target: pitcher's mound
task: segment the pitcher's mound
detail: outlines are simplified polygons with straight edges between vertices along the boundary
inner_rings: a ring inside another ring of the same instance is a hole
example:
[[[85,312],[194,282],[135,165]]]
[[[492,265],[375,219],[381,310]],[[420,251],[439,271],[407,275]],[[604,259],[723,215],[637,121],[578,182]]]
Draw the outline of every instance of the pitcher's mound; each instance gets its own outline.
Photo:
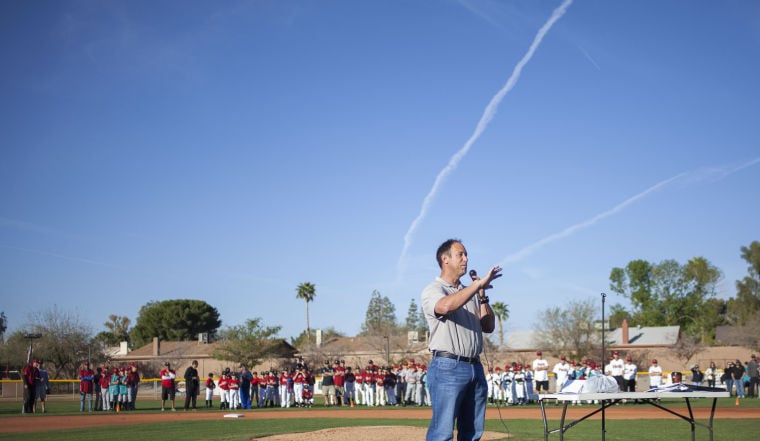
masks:
[[[361,427],[346,427],[325,429],[311,432],[284,434],[257,438],[253,438],[252,441],[301,441],[305,440],[314,441],[386,441],[390,440],[421,441],[425,439],[427,428],[404,426],[363,426]],[[507,434],[495,432],[484,432],[482,440],[486,441],[498,440],[508,438]]]

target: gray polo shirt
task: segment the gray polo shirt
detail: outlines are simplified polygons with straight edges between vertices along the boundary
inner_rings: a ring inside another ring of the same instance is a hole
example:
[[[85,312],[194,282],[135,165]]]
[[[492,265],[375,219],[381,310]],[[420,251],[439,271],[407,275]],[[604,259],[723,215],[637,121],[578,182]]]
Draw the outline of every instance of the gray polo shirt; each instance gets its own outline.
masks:
[[[422,292],[422,308],[430,330],[429,350],[434,351],[443,351],[466,357],[477,357],[482,351],[482,330],[479,317],[479,305],[476,295],[460,308],[444,316],[437,316],[434,311],[435,306],[439,299],[460,290],[438,276],[434,281],[424,288]]]

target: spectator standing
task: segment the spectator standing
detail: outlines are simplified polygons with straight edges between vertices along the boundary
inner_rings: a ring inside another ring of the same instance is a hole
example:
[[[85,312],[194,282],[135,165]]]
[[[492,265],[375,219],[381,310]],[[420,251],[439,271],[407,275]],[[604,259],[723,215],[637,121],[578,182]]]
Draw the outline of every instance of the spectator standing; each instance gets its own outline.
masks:
[[[345,368],[344,382],[345,392],[345,400],[344,404],[351,407],[355,407],[355,391],[356,377],[354,373],[352,372],[352,368],[349,366]]]
[[[197,410],[197,397],[200,391],[200,384],[199,373],[197,369],[198,365],[198,360],[193,360],[190,366],[186,370],[184,374],[186,393],[184,405],[184,411],[187,411],[190,407],[193,411]]]
[[[110,374],[108,365],[101,368],[99,368],[101,372],[100,383],[100,387],[102,398],[102,410],[107,411],[111,410],[111,399],[109,387],[110,387]]]
[[[293,375],[293,382],[295,406],[298,408],[303,407],[304,402],[303,399],[303,394],[306,381],[306,376],[303,367],[301,367],[296,369],[295,373]]]
[[[44,362],[41,358],[38,361],[38,368],[39,376],[35,378],[35,391],[36,399],[40,399],[41,408],[41,412],[44,413],[46,412],[46,396],[50,389],[49,376],[44,366]],[[36,400],[35,402],[34,410],[36,413]]]
[[[161,370],[160,375],[162,383],[162,389],[161,398],[162,396],[161,410],[165,411],[165,404],[167,400],[171,400],[172,411],[176,411],[175,403],[176,385],[176,372],[172,369],[169,362],[165,362],[164,369]]]
[[[255,379],[255,380],[258,385],[258,394],[259,396],[258,407],[265,407],[267,397],[266,396],[267,385],[266,372],[262,371]]]
[[[532,368],[535,385],[535,392],[540,395],[542,390],[547,394],[549,391],[549,379],[548,375],[549,371],[549,362],[542,357],[542,351],[536,351],[536,358],[532,363]]]
[[[339,361],[335,360],[333,367],[333,373],[334,371],[333,379],[335,388],[336,398],[336,405],[339,406],[346,405],[345,400],[345,381],[344,377],[345,373],[345,361],[343,360]]]
[[[650,388],[656,388],[662,385],[662,378],[663,372],[661,366],[659,366],[657,359],[653,359],[649,368],[648,372],[650,380]]]
[[[623,391],[628,392],[636,392],[636,387],[637,365],[632,361],[632,357],[628,356],[627,355],[623,370],[624,387]]]
[[[692,383],[697,386],[701,386],[703,382],[704,378],[704,375],[700,368],[698,364],[696,364],[689,370],[691,370],[692,376]]]
[[[721,377],[721,382],[725,384],[727,390],[731,396],[733,395],[734,379],[733,375],[734,367],[734,362],[730,361],[726,363],[723,375]]]
[[[760,375],[758,363],[756,355],[752,353],[750,361],[747,364],[747,374],[749,377],[749,382],[748,397],[753,398],[757,397],[760,398],[760,391],[758,390],[760,387]]]
[[[711,361],[709,365],[704,374],[705,379],[707,382],[707,386],[714,388],[716,383],[716,379],[718,375],[717,368],[714,362]]]
[[[334,371],[330,365],[329,361],[326,361],[324,366],[320,372],[322,376],[322,386],[321,388],[324,395],[325,405],[327,407],[334,405],[336,399],[335,394]]]
[[[117,411],[122,410],[128,410],[129,399],[128,394],[129,389],[127,383],[128,377],[128,373],[126,368],[122,367],[119,371],[119,396],[120,400],[118,408],[117,406]]]
[[[214,373],[209,373],[205,383],[206,390],[205,401],[205,408],[213,408],[213,396],[216,385],[214,381]]]
[[[733,375],[734,385],[736,389],[737,398],[745,398],[744,382],[743,378],[745,374],[745,369],[741,361],[737,359],[733,371]]]
[[[103,411],[102,386],[101,384],[103,375],[102,372],[102,367],[97,367],[95,370],[95,374],[93,378],[94,396],[94,401],[95,411]]]
[[[34,410],[34,403],[36,395],[35,388],[39,374],[39,369],[37,360],[33,359],[26,365],[24,367],[22,371],[22,377],[24,390],[23,391],[23,408],[22,413],[32,413]]]
[[[92,403],[94,388],[94,371],[90,367],[89,361],[84,361],[79,372],[80,388],[80,412],[85,411],[85,401],[87,401],[89,406],[89,411],[93,412],[93,401]]]
[[[425,386],[424,381],[426,378],[425,366],[420,363],[416,365],[417,371],[417,377],[416,390],[415,394],[417,399],[417,406],[424,406],[426,396],[425,391]]]
[[[259,408],[259,383],[258,385],[259,380],[257,372],[254,371],[250,373],[252,377],[251,384],[251,399],[250,397],[251,404],[251,408],[254,404]]]
[[[226,370],[221,373],[218,385],[220,392],[220,410],[223,410],[229,407],[230,388],[229,387],[229,378],[228,371]]]
[[[240,406],[240,386],[238,377],[235,373],[229,372],[227,376],[228,380],[229,394],[229,408],[233,409],[238,409]]]
[[[564,355],[560,357],[560,361],[555,365],[553,369],[553,373],[555,376],[555,388],[556,394],[560,392],[562,388],[569,378],[569,374],[571,370],[571,366],[567,361]]]
[[[610,360],[609,367],[611,376],[615,379],[618,384],[619,391],[625,391],[624,370],[625,362],[619,357],[619,353],[616,349],[612,354],[612,359]]]
[[[239,380],[240,386],[240,398],[241,404],[243,409],[251,409],[251,388],[253,380],[253,376],[244,364],[240,363],[240,368]]]
[[[129,368],[127,375],[127,406],[129,410],[136,410],[136,397],[138,393],[140,382],[140,377],[137,366],[136,364],[131,364]]]

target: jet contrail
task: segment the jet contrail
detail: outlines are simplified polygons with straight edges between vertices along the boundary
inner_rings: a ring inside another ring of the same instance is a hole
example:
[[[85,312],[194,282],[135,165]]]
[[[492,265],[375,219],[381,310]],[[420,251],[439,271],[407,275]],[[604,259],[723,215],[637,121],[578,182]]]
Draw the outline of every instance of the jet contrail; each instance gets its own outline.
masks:
[[[420,223],[425,217],[442,183],[451,172],[455,169],[462,158],[466,155],[473,144],[479,138],[493,118],[500,103],[504,97],[516,84],[524,67],[531,59],[545,35],[557,21],[561,18],[572,3],[572,0],[564,0],[562,4],[554,10],[547,22],[540,28],[527,52],[517,64],[504,86],[493,97],[484,111],[474,132],[461,149],[454,154],[447,165],[438,174],[431,189],[424,199],[420,212],[410,226],[404,238],[404,246],[398,262],[398,270],[401,271],[403,264],[414,234]]]
[[[739,171],[760,163],[760,156],[740,165],[732,167],[725,167],[709,169],[707,173],[700,170],[688,172],[684,172],[658,183],[617,205],[611,209],[597,215],[587,220],[567,228],[557,233],[552,234],[532,244],[525,247],[502,260],[500,265],[504,265],[516,262],[529,255],[546,245],[569,236],[582,229],[590,227],[605,218],[617,213],[637,201],[677,181],[688,177],[693,178],[689,183],[705,180],[713,175],[717,175],[717,179],[721,179]]]

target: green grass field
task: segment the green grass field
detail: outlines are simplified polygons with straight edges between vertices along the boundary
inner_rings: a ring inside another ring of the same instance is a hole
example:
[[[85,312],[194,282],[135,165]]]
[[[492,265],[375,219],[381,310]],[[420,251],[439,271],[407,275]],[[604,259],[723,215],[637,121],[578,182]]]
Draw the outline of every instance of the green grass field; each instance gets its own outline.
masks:
[[[152,440],[171,441],[216,440],[243,441],[253,437],[284,433],[305,432],[327,428],[357,426],[398,425],[427,427],[428,420],[343,418],[318,419],[312,418],[290,419],[223,419],[220,414],[219,420],[182,421],[68,430],[44,429],[45,415],[26,416],[31,424],[38,425],[41,431],[30,433],[0,433],[0,440],[37,441],[137,440],[144,441]],[[690,439],[690,426],[685,422],[676,419],[654,420],[607,420],[606,440],[632,441],[636,440],[669,441]],[[720,399],[715,424],[715,440],[755,439],[760,428],[760,419],[743,420],[733,419],[720,420],[721,412],[730,412],[734,407],[734,399]],[[508,434],[512,440],[543,440],[542,423],[540,419],[527,420],[487,420],[486,430]],[[565,440],[574,441],[601,439],[601,422],[593,420],[583,422],[565,433]],[[79,415],[77,402],[56,402],[49,404],[49,415]],[[19,416],[20,403],[0,403],[0,426],[4,417]],[[145,402],[141,413],[155,413],[158,408],[158,403]],[[709,440],[708,431],[697,426],[697,440]],[[747,400],[741,404],[745,407],[760,407],[760,400]],[[707,406],[708,401],[696,403],[698,407]],[[256,410],[259,418],[268,410]],[[509,408],[501,409],[504,416],[508,416]],[[560,439],[556,433],[549,439]]]

